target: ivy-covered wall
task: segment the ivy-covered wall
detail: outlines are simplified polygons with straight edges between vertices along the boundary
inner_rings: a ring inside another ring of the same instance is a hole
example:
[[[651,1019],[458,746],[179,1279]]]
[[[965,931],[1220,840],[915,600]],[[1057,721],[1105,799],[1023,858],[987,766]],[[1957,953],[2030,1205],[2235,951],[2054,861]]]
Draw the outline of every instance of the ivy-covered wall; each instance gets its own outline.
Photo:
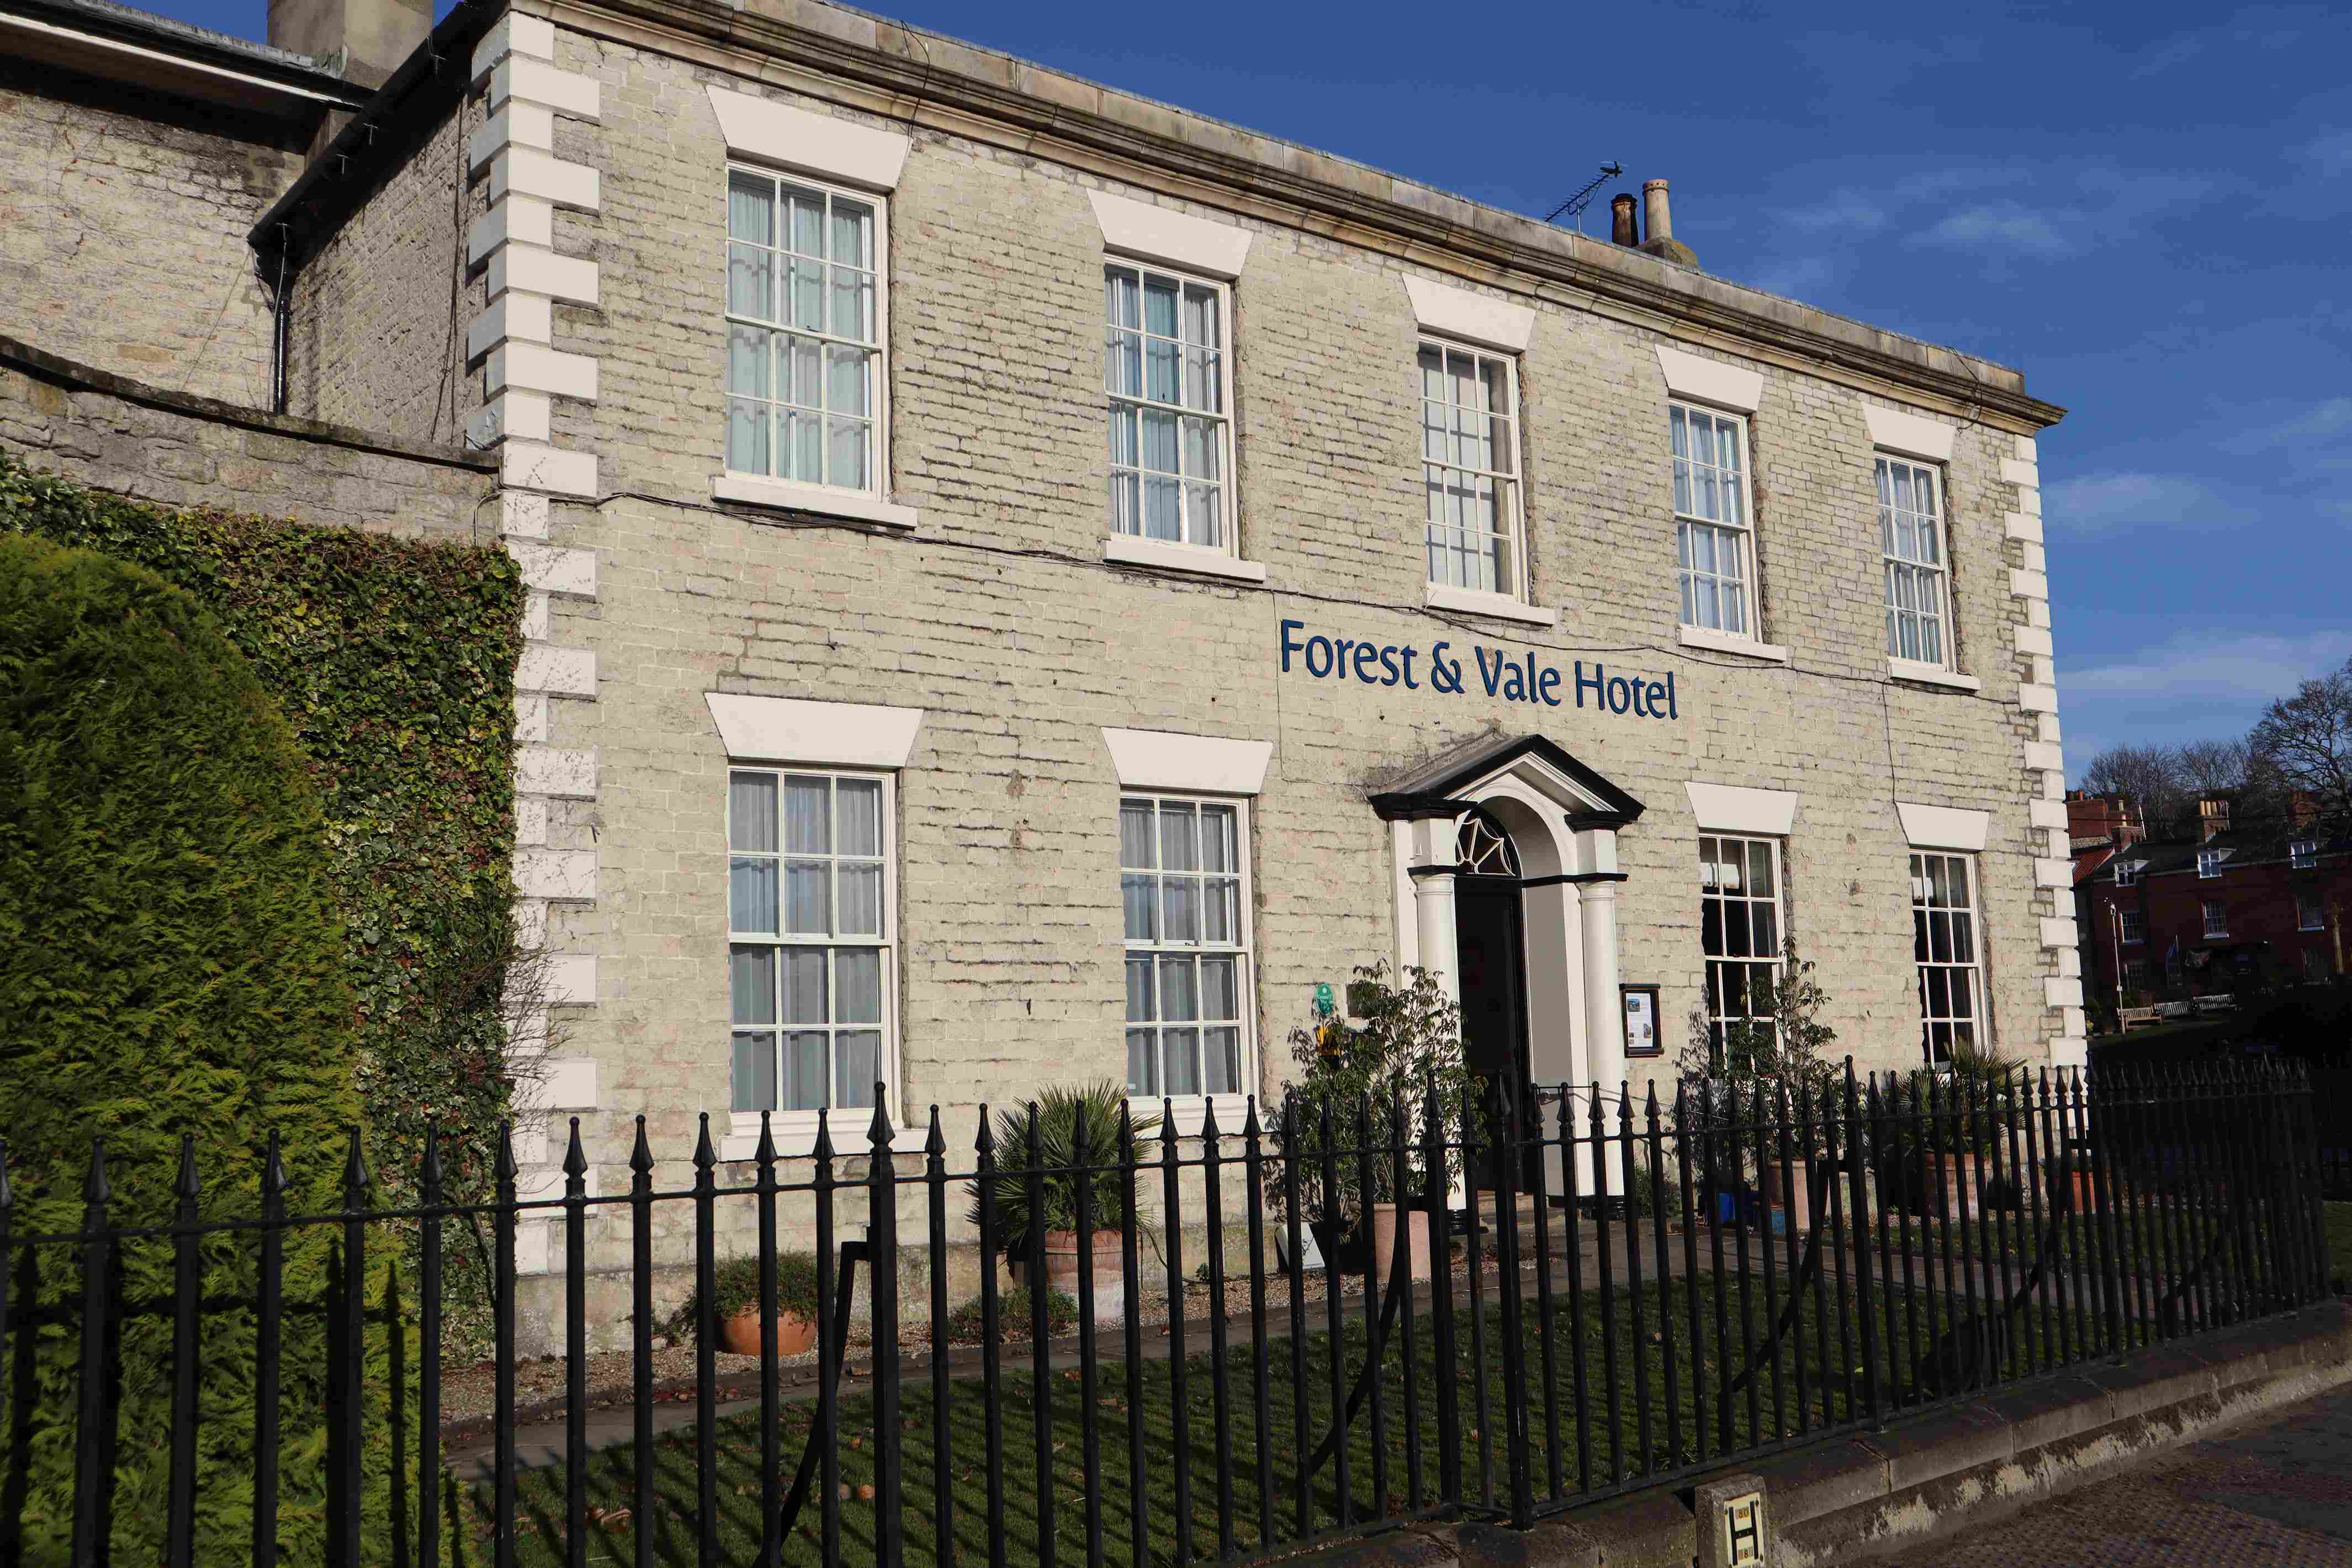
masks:
[[[399,1202],[412,1191],[425,1120],[435,1118],[453,1134],[443,1152],[453,1188],[477,1191],[488,1181],[495,1126],[509,1104],[505,1022],[511,971],[528,975],[532,956],[516,952],[511,918],[513,679],[525,594],[516,565],[500,548],[414,542],[380,533],[213,510],[146,505],[33,471],[0,452],[0,532],[25,532],[141,563],[199,597],[275,694],[319,784],[334,864],[334,893],[362,1042],[361,1093],[382,1201]]]

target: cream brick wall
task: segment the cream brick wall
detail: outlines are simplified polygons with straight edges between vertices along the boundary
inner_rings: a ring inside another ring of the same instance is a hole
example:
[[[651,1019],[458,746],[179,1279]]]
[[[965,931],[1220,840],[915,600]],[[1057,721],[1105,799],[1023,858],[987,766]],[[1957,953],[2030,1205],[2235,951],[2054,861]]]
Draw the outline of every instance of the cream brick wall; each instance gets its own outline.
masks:
[[[261,409],[269,405],[269,299],[256,279],[246,233],[301,171],[303,149],[284,140],[290,132],[226,110],[194,111],[151,94],[128,106],[108,89],[44,67],[0,61],[0,331],[47,352],[164,388]]]
[[[549,541],[596,555],[597,596],[551,605],[549,636],[596,652],[596,700],[548,709],[547,743],[596,757],[596,798],[549,803],[548,847],[595,857],[596,902],[551,912],[553,945],[597,957],[595,1009],[571,1027],[598,1065],[598,1105],[581,1113],[603,1191],[618,1191],[634,1114],[666,1159],[691,1149],[697,1112],[727,1109],[725,756],[702,700],[712,689],[923,708],[927,715],[900,788],[902,1098],[913,1119],[936,1101],[961,1157],[977,1102],[1016,1102],[1046,1082],[1123,1073],[1115,781],[1101,727],[1154,728],[1274,742],[1276,756],[1254,818],[1261,1087],[1276,1089],[1313,985],[1395,950],[1388,835],[1362,799],[1374,783],[1490,728],[1540,729],[1649,806],[1621,839],[1622,978],[1661,984],[1670,1045],[1701,984],[1686,779],[1801,792],[1789,854],[1790,925],[1833,997],[1830,1019],[1865,1068],[1918,1059],[1902,800],[1987,810],[1988,988],[2000,1045],[2035,1060],[2066,1021],[2047,1005],[2031,796],[2024,749],[2044,728],[2018,706],[2023,677],[2011,572],[2040,568],[2004,521],[2022,510],[2014,433],[1961,421],[1948,470],[1958,648],[1976,694],[1887,679],[1865,393],[1769,364],[1753,430],[1765,633],[1790,651],[1786,668],[1682,647],[1676,641],[1664,386],[1652,330],[1545,299],[1523,367],[1534,597],[1561,610],[1557,632],[1423,609],[1413,320],[1399,260],[1284,226],[1185,207],[1255,231],[1234,299],[1241,540],[1269,582],[1251,590],[1105,566],[1100,235],[1086,195],[1101,182],[1044,160],[920,130],[890,208],[894,491],[921,514],[914,534],[719,508],[725,153],[703,86],[751,84],[614,40],[558,32],[556,64],[602,84],[603,123],[557,150],[601,171],[602,212],[555,217],[556,246],[597,260],[601,306],[558,321],[557,346],[596,360],[597,400],[554,406],[556,443],[598,453],[604,503],[552,500]],[[1475,644],[1677,678],[1680,723],[1276,676],[1277,626],[1282,619],[1380,642]],[[770,89],[781,101],[855,119],[853,112]]]

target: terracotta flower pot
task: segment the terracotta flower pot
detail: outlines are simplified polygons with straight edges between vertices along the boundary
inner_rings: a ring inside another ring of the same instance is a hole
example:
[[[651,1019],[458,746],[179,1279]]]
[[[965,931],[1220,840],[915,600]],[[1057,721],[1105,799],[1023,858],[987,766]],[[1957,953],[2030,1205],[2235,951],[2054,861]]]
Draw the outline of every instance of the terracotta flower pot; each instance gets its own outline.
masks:
[[[1400,1205],[1376,1203],[1370,1209],[1371,1250],[1375,1277],[1383,1290],[1391,1278],[1398,1242]],[[1409,1276],[1412,1281],[1426,1281],[1433,1277],[1428,1223],[1429,1216],[1425,1208],[1416,1207],[1404,1210]]]
[[[1097,1319],[1124,1316],[1124,1281],[1122,1239],[1119,1231],[1097,1230],[1092,1237],[1093,1254],[1086,1282],[1082,1283],[1077,1234],[1074,1231],[1048,1231],[1044,1239],[1045,1270],[1048,1288],[1079,1300],[1082,1289],[1091,1290]]]
[[[1777,1156],[1764,1163],[1762,1183],[1767,1206],[1780,1213],[1772,1225],[1776,1232],[1787,1227],[1801,1234],[1812,1229],[1810,1210],[1810,1161],[1794,1157],[1789,1164],[1790,1190],[1783,1193],[1780,1163]]]
[[[761,1352],[760,1315],[754,1308],[723,1320],[720,1325],[721,1347],[731,1354],[756,1356]],[[803,1353],[813,1348],[817,1328],[814,1321],[789,1311],[780,1310],[774,1321],[777,1355],[781,1358]]]
[[[1939,1173],[1945,1194],[1941,1214],[1953,1219],[1979,1217],[1977,1198],[1977,1169],[1979,1157],[1973,1152],[1939,1154],[1932,1159],[1934,1166]],[[1932,1207],[1936,1201],[1931,1190],[1928,1201]]]

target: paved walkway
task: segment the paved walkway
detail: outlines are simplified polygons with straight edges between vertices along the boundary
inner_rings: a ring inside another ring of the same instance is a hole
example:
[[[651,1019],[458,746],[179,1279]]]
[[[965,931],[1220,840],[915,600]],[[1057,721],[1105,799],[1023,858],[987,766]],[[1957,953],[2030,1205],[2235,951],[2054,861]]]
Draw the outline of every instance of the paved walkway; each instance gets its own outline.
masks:
[[[2339,1390],[2277,1413],[2252,1426],[2185,1446],[2150,1465],[2030,1508],[2013,1519],[1874,1562],[1908,1568],[2352,1568],[2352,1391]]]

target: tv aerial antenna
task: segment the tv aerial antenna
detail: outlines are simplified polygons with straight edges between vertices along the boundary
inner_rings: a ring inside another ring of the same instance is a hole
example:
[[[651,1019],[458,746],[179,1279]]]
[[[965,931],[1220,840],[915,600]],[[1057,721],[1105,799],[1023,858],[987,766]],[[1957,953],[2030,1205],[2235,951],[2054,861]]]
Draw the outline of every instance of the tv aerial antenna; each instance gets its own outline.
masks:
[[[1545,217],[1545,223],[1554,223],[1564,216],[1577,219],[1578,233],[1582,234],[1581,216],[1601,188],[1610,181],[1622,175],[1622,164],[1612,162],[1602,166],[1598,176],[1579,190]]]

